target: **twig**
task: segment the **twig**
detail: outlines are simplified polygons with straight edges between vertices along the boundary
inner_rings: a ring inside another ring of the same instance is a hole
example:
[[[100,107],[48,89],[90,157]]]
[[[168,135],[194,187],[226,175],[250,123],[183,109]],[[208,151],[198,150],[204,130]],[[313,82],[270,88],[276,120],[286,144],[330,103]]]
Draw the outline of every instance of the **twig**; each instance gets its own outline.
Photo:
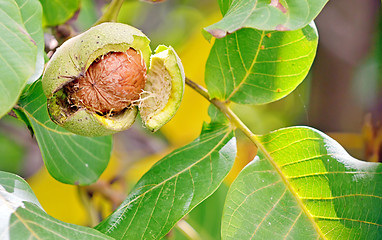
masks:
[[[237,116],[227,105],[227,104],[217,99],[210,99],[208,92],[206,89],[198,84],[187,78],[186,79],[186,84],[199,93],[211,103],[217,107],[222,113],[224,113],[234,126],[238,128],[252,141],[259,147],[261,144],[257,138],[255,134],[252,133],[249,129]]]
[[[183,219],[176,224],[176,228],[181,231],[184,236],[189,240],[201,240],[201,238],[197,232],[188,222]]]
[[[82,203],[83,203],[85,209],[88,215],[89,223],[90,226],[92,227],[96,226],[99,222],[99,220],[97,216],[97,211],[94,207],[88,194],[84,187],[80,186],[78,186],[77,191],[78,189],[78,194]]]
[[[118,17],[119,12],[122,6],[124,0],[112,0],[112,1],[109,5],[106,11],[101,17],[94,25],[97,25],[106,22],[116,22]]]
[[[89,193],[99,193],[113,204],[113,207],[119,206],[124,200],[125,199],[125,195],[120,192],[113,189],[112,189],[110,184],[104,181],[100,180],[95,183],[91,185],[87,186],[84,186],[84,189]]]

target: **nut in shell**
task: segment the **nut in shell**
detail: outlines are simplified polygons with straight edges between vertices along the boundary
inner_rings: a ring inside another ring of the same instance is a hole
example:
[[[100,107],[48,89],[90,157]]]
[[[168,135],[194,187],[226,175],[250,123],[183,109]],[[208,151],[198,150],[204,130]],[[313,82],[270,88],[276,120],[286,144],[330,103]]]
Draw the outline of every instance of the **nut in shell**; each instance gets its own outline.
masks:
[[[87,108],[87,109],[101,114],[116,113],[130,107],[133,102],[138,100],[146,82],[146,65],[141,57],[135,50],[130,48],[125,52],[112,52],[105,55],[93,62],[87,70],[84,76],[78,78],[64,86],[65,89],[68,94],[68,99],[73,105]]]
[[[146,127],[152,131],[156,131],[172,118],[179,106],[183,95],[184,83],[184,73],[182,65],[174,50],[170,47],[159,46],[152,56],[149,44],[149,40],[141,31],[128,25],[117,23],[103,23],[65,42],[56,52],[48,63],[42,81],[44,92],[48,99],[48,110],[52,120],[66,129],[80,135],[89,136],[99,136],[112,134],[129,128],[134,121],[138,110]]]

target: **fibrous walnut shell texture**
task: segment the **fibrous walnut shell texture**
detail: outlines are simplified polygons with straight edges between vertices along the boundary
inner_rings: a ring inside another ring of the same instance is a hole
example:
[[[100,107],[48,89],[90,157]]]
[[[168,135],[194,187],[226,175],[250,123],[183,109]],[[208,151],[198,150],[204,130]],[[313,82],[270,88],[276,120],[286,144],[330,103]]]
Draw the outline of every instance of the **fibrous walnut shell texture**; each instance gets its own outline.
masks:
[[[117,113],[130,106],[132,102],[138,100],[146,82],[146,65],[141,55],[131,48],[124,52],[111,52],[103,56],[92,63],[84,75],[77,78],[65,87],[70,103],[78,107],[84,107],[91,111],[103,114],[113,113]]]

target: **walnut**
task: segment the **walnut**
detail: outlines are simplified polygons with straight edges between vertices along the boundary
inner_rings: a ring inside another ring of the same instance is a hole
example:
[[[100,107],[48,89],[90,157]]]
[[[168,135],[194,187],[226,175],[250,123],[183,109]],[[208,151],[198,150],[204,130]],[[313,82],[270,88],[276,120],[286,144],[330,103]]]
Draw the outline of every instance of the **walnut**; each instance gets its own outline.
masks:
[[[73,104],[80,107],[84,107],[89,110],[103,114],[115,113],[131,106],[132,102],[138,100],[145,85],[146,77],[146,65],[141,55],[131,48],[124,52],[111,52],[95,60],[90,66],[84,75],[77,78],[65,87],[68,94],[69,100]]]
[[[139,30],[129,25],[118,23],[102,23],[64,42],[56,51],[47,64],[41,81],[44,93],[47,98],[47,110],[52,121],[67,130],[79,135],[92,137],[110,135],[127,129],[134,123],[138,112],[145,127],[149,130],[155,132],[173,117],[180,105],[183,96],[185,77],[182,64],[174,49],[160,44],[153,53],[149,47],[150,40]]]

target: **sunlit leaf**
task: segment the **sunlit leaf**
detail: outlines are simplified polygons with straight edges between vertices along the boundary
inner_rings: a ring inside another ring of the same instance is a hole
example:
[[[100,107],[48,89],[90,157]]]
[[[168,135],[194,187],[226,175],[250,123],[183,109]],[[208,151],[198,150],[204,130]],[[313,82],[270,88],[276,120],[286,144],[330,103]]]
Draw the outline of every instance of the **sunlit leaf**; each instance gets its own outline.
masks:
[[[98,230],[118,239],[160,239],[183,217],[193,208],[215,191],[228,173],[233,163],[236,153],[235,139],[231,127],[220,123],[204,124],[202,133],[198,139],[166,156],[151,168],[139,181],[127,198],[117,210],[110,216],[96,227]]]
[[[219,5],[224,16],[222,20],[204,29],[217,38],[221,38],[242,28],[253,28],[261,30],[279,30],[283,31],[288,30],[296,30],[302,28],[310,23],[319,13],[328,1],[329,0],[307,0],[303,1],[299,0],[219,0]]]
[[[93,229],[66,223],[60,221],[48,215],[41,207],[36,197],[31,189],[23,179],[13,174],[0,171],[0,239],[6,240],[11,239],[111,239],[111,238]]]
[[[0,1],[0,54],[0,70],[1,74],[0,79],[0,117],[7,113],[16,103],[22,91],[28,80],[34,74],[36,64],[37,48],[35,40],[33,39],[24,25],[25,15],[22,16],[19,5],[14,1]],[[32,16],[31,16],[33,20],[36,19]]]
[[[335,141],[319,131],[309,128],[295,127],[280,130],[258,137],[261,147],[258,157],[245,168],[231,186],[227,198],[224,211],[222,229],[223,239],[382,239],[382,165],[377,163],[370,163],[354,159]]]
[[[44,18],[45,22],[48,26],[54,26],[59,25],[66,22],[66,21],[70,19],[79,8],[79,5],[80,1],[78,0],[67,0],[63,1],[59,0],[40,0],[41,3],[43,7]]]
[[[243,29],[222,39],[217,39],[210,53],[206,66],[205,79],[211,98],[215,97],[221,100],[247,104],[262,104],[272,102],[284,97],[294,90],[304,79],[309,71],[317,50],[318,37],[316,29],[313,23],[300,30],[285,32],[269,32],[252,29]]]
[[[46,98],[42,90],[41,82],[39,80],[31,87],[26,95],[21,98],[19,103],[20,109],[24,111],[32,125],[35,134],[46,166],[50,174],[56,179],[64,183],[85,185],[95,182],[103,172],[107,165],[110,157],[112,145],[112,140],[111,136],[91,138],[75,135],[65,130],[54,123],[50,119],[47,110]]]

